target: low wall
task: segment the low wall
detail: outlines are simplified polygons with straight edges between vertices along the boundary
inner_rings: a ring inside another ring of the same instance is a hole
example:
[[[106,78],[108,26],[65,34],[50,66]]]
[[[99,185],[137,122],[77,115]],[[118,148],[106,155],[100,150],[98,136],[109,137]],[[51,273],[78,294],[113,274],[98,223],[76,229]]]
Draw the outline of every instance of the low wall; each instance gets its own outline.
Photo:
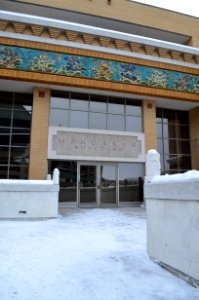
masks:
[[[0,180],[0,219],[37,218],[53,218],[57,217],[58,213],[58,204],[59,184],[53,182],[53,180]]]
[[[189,171],[188,173],[182,174],[159,176],[155,176],[149,181],[145,183],[144,190],[144,194],[147,212],[147,249],[149,256],[156,259],[158,262],[171,271],[182,277],[194,286],[199,286],[199,172],[195,171]]]

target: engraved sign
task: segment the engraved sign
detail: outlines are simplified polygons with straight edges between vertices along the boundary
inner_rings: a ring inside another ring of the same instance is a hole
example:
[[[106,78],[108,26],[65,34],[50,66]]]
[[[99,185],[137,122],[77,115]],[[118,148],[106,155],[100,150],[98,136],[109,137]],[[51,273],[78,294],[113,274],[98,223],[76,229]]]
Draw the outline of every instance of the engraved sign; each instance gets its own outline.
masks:
[[[104,134],[100,133],[78,132],[73,132],[61,130],[57,130],[55,134],[52,134],[52,148],[53,152],[55,152],[57,156],[67,156],[88,157],[93,158],[97,157],[106,158],[116,158],[120,159],[122,158],[137,159],[142,153],[142,146],[141,142],[136,135],[124,135]]]

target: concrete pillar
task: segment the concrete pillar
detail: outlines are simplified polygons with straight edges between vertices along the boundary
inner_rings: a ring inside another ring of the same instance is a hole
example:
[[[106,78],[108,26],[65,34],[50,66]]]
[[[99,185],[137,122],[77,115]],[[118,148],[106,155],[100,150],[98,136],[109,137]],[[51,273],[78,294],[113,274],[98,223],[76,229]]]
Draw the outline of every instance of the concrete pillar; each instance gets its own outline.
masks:
[[[145,153],[146,153],[151,149],[156,149],[157,151],[157,139],[156,120],[156,108],[155,101],[144,100],[143,103],[143,120],[145,139]]]
[[[33,102],[32,122],[31,131],[30,156],[29,171],[29,179],[43,179],[43,180],[47,178],[47,162],[48,140],[48,132],[49,120],[50,98],[50,89],[36,88],[34,89]]]
[[[192,165],[192,169],[195,169],[199,170],[199,106],[189,111],[189,120],[190,138],[191,157]]]

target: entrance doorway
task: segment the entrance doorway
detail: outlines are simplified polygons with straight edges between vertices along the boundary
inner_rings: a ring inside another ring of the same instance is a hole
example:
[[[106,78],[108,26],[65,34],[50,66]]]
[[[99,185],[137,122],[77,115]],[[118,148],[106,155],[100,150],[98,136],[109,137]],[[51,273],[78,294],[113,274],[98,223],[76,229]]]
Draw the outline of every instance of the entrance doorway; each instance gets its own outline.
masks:
[[[90,206],[91,205],[96,207],[109,205],[118,206],[118,182],[117,178],[118,178],[117,164],[111,163],[78,163],[77,169],[77,173],[78,195],[77,194],[78,200],[78,207]]]
[[[143,201],[143,186],[144,164],[140,163],[106,162],[100,162],[60,160],[49,160],[49,174],[51,174],[55,168],[58,168],[60,172],[60,185],[59,202],[62,202],[66,204],[70,207],[95,207],[118,206],[126,206],[138,204]]]

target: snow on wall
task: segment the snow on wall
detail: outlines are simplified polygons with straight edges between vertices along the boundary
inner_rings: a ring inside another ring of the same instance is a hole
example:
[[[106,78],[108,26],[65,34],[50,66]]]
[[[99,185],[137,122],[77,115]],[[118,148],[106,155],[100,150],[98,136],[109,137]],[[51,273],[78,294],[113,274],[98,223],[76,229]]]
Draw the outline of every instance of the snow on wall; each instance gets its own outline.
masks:
[[[52,218],[57,217],[58,213],[59,182],[59,170],[54,170],[53,180],[14,180],[0,179],[0,219],[15,218],[13,219],[22,218]]]
[[[148,180],[145,180],[144,189],[144,195],[147,213],[147,251],[149,255],[154,258],[162,264],[163,264],[193,285],[199,286],[199,207],[199,172],[194,169],[183,174],[165,175],[155,175]],[[153,153],[157,159],[158,155]]]

